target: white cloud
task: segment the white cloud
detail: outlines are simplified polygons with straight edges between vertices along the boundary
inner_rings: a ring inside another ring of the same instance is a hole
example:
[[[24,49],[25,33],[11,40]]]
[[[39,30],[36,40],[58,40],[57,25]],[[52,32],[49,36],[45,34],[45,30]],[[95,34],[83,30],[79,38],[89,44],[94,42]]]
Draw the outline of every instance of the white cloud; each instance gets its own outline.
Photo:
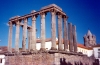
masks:
[[[9,26],[9,24],[7,23],[3,23],[7,26]]]

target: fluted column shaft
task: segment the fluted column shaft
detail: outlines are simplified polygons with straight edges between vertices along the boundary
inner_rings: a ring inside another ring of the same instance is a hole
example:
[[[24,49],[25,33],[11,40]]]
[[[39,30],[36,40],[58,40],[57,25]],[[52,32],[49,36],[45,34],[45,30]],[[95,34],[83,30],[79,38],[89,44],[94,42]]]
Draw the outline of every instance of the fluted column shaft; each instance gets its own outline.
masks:
[[[30,28],[28,28],[28,51],[32,50],[31,49],[31,43],[32,33],[32,29]]]
[[[20,24],[19,23],[21,22],[17,21],[16,22],[16,31],[15,44],[15,51],[18,52],[19,52],[19,36],[20,28]]]
[[[72,30],[72,23],[68,23],[68,30],[69,34],[68,32],[69,36],[69,51],[72,52],[73,52],[73,43]]]
[[[36,50],[36,16],[32,16],[32,41],[31,46],[31,50]]]
[[[12,52],[12,31],[13,27],[12,22],[9,22],[9,31],[8,44],[8,52]]]
[[[53,9],[51,12],[51,31],[52,39],[51,37],[52,41],[52,45],[51,50],[56,50],[57,49],[56,46],[56,13]]]
[[[64,50],[67,51],[68,49],[68,36],[67,33],[68,35],[67,31],[68,33],[67,28],[67,18],[68,17],[64,16]]]
[[[58,50],[63,50],[62,43],[62,16],[59,12],[58,17]]]
[[[25,51],[26,51],[26,45],[27,33],[27,18],[24,18],[24,22],[23,33],[23,37],[22,46],[22,50]]]
[[[74,52],[77,52],[77,41],[76,30],[76,26],[74,24],[72,28],[73,28],[73,42],[74,48]]]
[[[41,14],[41,49],[39,50],[45,50],[45,13],[41,13],[40,16]]]

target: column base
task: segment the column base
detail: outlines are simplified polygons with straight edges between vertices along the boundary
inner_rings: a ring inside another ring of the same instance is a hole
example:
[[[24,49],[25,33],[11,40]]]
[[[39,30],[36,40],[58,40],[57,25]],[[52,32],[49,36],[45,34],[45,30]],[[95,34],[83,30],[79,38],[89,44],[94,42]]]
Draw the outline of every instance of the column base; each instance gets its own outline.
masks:
[[[64,51],[64,49],[58,49],[58,51]]]
[[[35,49],[31,49],[30,52],[31,53],[37,53],[39,52]]]
[[[16,56],[17,55],[19,54],[19,51],[16,51],[14,52]]]
[[[13,53],[10,51],[6,52],[9,53]]]
[[[40,48],[41,53],[42,52],[45,52],[47,50],[44,48]]]
[[[27,49],[23,49],[22,47],[22,51],[25,52],[26,50]]]
[[[57,48],[53,47],[51,47],[51,50],[57,50]]]
[[[68,49],[64,49],[64,51],[68,51]]]

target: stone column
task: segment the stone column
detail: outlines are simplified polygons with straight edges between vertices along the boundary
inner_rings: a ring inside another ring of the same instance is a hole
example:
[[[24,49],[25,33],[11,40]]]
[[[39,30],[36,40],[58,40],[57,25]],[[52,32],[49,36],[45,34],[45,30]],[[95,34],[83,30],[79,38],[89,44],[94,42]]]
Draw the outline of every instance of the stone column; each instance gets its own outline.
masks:
[[[9,22],[9,31],[8,44],[8,52],[12,52],[12,32],[13,26],[12,22]]]
[[[68,29],[69,41],[69,51],[72,52],[73,52],[73,43],[72,30],[72,23],[68,23]]]
[[[72,26],[73,30],[73,42],[74,48],[74,52],[77,52],[77,41],[76,30],[76,26],[74,25]]]
[[[64,50],[67,51],[68,49],[68,36],[67,33],[68,35],[67,31],[68,33],[67,28],[67,18],[68,17],[64,16]]]
[[[52,38],[51,36],[52,44],[51,50],[57,50],[56,45],[56,14],[55,10],[51,10],[51,32]]]
[[[22,51],[26,51],[26,45],[27,33],[27,18],[24,18],[24,22],[23,29],[23,36],[22,47]]]
[[[58,14],[58,50],[61,50],[59,51],[63,50],[62,43],[62,16],[59,12]]]
[[[28,51],[32,50],[31,49],[31,43],[32,33],[32,29],[30,28],[28,28]]]
[[[32,39],[31,50],[36,50],[36,16],[32,16]]]
[[[20,26],[19,22],[20,24],[19,20],[17,21],[16,22],[16,31],[15,44],[15,51],[18,52],[19,52],[19,34],[20,30]]]
[[[41,49],[39,50],[45,50],[45,13],[43,12],[40,14],[41,18]]]

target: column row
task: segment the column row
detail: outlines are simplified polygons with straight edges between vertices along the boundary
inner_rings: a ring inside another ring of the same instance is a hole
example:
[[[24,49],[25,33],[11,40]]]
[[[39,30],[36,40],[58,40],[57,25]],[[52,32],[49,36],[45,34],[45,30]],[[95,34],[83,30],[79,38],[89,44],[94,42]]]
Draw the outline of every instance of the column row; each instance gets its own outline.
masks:
[[[61,13],[58,13],[54,10],[49,11],[51,12],[51,35],[52,33],[51,39],[52,43],[51,50],[57,50],[56,45],[56,13],[58,16],[58,50],[62,51],[63,50],[62,41],[63,37],[62,39],[62,19],[63,17],[64,25],[64,34],[63,32],[64,36],[64,49],[65,51],[68,50],[68,38],[69,38],[69,49],[72,53],[73,49],[74,49],[75,53],[77,51],[77,47],[76,34],[76,28],[74,25],[73,28],[71,23],[67,25],[67,17],[62,15]],[[29,19],[25,18],[23,19],[24,21],[23,30],[23,34],[22,47],[22,51],[26,51],[26,43],[27,27],[28,29],[28,33],[29,31],[28,36],[29,36],[28,39],[28,47],[29,51],[33,50],[32,51],[36,50],[36,16],[34,16],[36,15],[32,16],[32,24],[31,28],[28,28],[27,21]],[[40,12],[41,20],[41,49],[39,50],[45,50],[45,34],[46,36],[45,29],[45,14],[43,11],[41,14]],[[16,30],[15,45],[15,51],[18,52],[19,52],[19,40],[20,26],[20,22],[18,19],[16,22],[15,20],[16,26]],[[8,51],[11,52],[12,52],[12,30],[13,26],[12,22],[9,22],[9,32],[8,47]],[[69,33],[69,37],[68,37],[68,33]],[[68,31],[67,29],[68,26]],[[73,47],[74,45],[74,48]]]

